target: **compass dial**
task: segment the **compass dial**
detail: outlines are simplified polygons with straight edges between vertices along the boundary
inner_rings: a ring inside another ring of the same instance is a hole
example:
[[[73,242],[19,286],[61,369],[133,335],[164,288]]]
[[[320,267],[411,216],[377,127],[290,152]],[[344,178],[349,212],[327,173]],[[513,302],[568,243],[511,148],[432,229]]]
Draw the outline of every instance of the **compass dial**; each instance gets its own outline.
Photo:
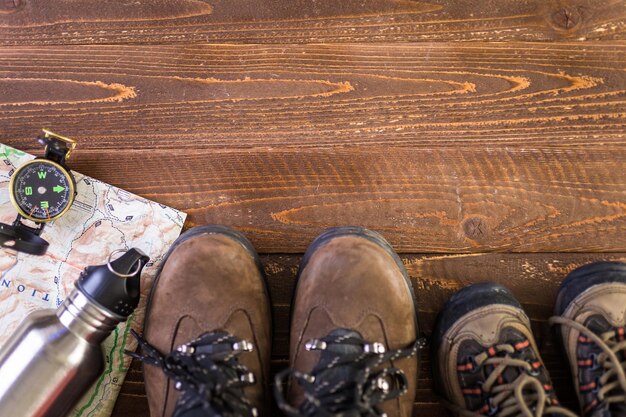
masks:
[[[18,168],[11,178],[11,200],[23,217],[38,222],[46,222],[56,219],[65,213],[72,203],[74,198],[74,182],[68,171],[58,164],[49,160],[36,159],[25,164]]]

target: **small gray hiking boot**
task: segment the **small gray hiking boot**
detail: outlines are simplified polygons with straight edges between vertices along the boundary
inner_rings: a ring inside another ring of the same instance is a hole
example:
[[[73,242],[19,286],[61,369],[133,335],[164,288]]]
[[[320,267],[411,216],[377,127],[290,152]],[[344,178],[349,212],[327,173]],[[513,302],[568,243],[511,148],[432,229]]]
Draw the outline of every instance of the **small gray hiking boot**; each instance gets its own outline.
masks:
[[[445,404],[456,414],[462,416],[524,416],[531,417],[547,415],[576,416],[559,405],[549,375],[540,356],[530,325],[530,321],[520,304],[506,288],[494,283],[482,283],[465,287],[452,296],[439,315],[432,341],[435,382],[439,391],[446,399]]]

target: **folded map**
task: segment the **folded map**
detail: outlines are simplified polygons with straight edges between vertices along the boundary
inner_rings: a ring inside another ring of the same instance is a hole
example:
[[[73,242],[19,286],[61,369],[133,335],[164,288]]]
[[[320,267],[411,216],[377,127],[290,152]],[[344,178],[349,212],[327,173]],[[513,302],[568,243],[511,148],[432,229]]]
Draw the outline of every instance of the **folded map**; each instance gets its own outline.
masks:
[[[151,257],[151,261],[146,266],[142,275],[142,298],[139,306],[126,324],[121,324],[105,343],[106,371],[70,416],[110,417],[130,363],[130,358],[124,355],[124,349],[135,350],[136,343],[129,333],[131,327],[141,333],[144,317],[146,297],[155,274],[167,250],[181,232],[186,214],[73,171],[77,186],[76,199],[68,212],[62,217],[46,225],[41,236],[50,243],[47,253],[42,256],[29,255],[6,249],[0,249],[0,345],[4,344],[30,311],[47,308],[56,309],[73,288],[74,283],[85,266],[105,264],[109,254],[117,249],[139,248]],[[12,223],[18,213],[10,202],[9,191],[10,178],[17,167],[34,157],[0,143],[0,222]]]

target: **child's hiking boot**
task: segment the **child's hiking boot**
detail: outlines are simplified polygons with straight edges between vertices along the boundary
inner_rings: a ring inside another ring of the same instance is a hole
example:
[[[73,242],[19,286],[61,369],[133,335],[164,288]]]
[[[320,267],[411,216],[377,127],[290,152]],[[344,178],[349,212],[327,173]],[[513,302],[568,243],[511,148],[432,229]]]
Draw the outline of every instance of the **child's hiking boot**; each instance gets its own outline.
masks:
[[[433,335],[433,356],[434,375],[438,390],[445,397],[446,405],[458,416],[533,416],[553,415],[576,416],[569,411],[559,406],[550,378],[541,358],[530,327],[530,321],[518,302],[506,288],[492,283],[482,283],[463,288],[452,296],[440,314]]]
[[[583,415],[593,417],[626,416],[626,339],[625,335],[626,317],[626,264],[619,262],[598,262],[581,267],[571,272],[562,284],[558,294],[555,310],[556,317],[551,318],[551,322],[558,325],[563,344],[569,360],[575,385]]]

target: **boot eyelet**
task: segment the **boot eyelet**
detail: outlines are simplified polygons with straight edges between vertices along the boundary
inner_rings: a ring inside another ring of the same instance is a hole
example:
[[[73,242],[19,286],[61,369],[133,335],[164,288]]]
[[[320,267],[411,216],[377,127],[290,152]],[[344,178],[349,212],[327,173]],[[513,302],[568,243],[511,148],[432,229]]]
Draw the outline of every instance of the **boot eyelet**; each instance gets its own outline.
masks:
[[[187,344],[182,344],[184,345],[180,345],[176,350],[181,353],[184,354],[188,355],[192,355],[194,354],[196,349],[195,348],[194,346]]]
[[[595,384],[595,388],[591,391],[592,394],[597,397],[602,386],[600,382],[600,378],[598,377],[594,379]]]
[[[472,368],[470,371],[470,373],[476,373],[480,371],[481,371],[482,367],[478,365],[474,356],[472,356],[468,358],[468,362],[472,364]]]
[[[252,384],[255,383],[255,378],[253,373],[251,372],[248,373],[240,375],[240,381],[246,383]]]
[[[374,343],[363,344],[363,351],[366,353],[382,354],[385,353],[386,349],[384,345],[383,344],[378,342],[374,342]]]
[[[249,352],[253,350],[254,349],[253,344],[247,341],[243,340],[242,341],[236,342],[232,344],[232,347],[233,351],[238,352]]]
[[[600,366],[598,359],[598,355],[595,353],[591,353],[589,357],[589,358],[592,362],[592,364],[590,368],[588,369],[593,370],[597,370]]]
[[[533,362],[531,359],[527,359],[526,361],[530,366],[530,370],[526,372],[531,376],[536,377],[540,375],[541,375],[541,373],[540,368],[534,368],[533,366]]]
[[[308,341],[305,344],[305,348],[307,351],[320,350],[324,350],[327,348],[327,344],[324,340],[313,339]]]

